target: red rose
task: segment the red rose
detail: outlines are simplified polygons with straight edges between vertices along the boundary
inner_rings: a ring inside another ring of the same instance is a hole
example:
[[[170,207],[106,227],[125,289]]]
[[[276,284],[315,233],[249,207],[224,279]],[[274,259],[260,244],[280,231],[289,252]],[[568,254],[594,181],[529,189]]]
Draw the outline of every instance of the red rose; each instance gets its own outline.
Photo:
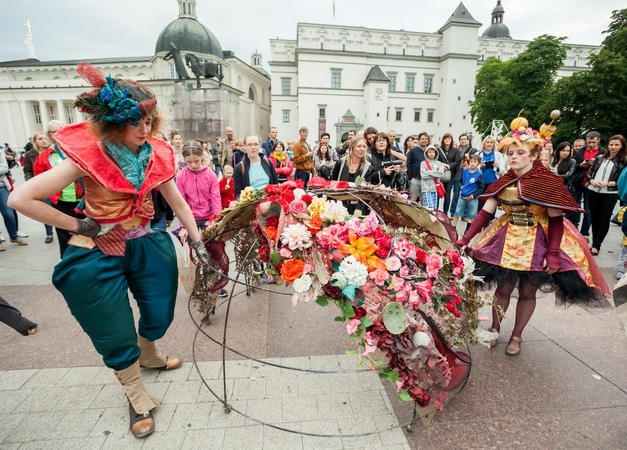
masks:
[[[296,184],[296,188],[304,189],[304,183],[302,179],[297,179],[293,181],[292,182]]]
[[[354,319],[360,319],[361,317],[365,317],[367,314],[365,308],[361,307],[354,307],[353,309],[355,313]]]
[[[266,227],[273,227],[277,228],[279,220],[278,221],[278,216],[271,216],[266,219]]]
[[[268,262],[270,253],[270,250],[268,245],[263,245],[258,249],[258,253],[260,258],[262,262]]]
[[[313,200],[313,198],[312,196],[308,194],[304,194],[301,198],[307,205],[311,204]]]
[[[416,263],[420,265],[427,263],[426,262],[426,252],[418,248],[416,248]]]
[[[270,184],[268,184],[264,189],[268,195],[280,195],[282,189],[280,185]]]
[[[333,286],[329,284],[325,284],[322,288],[323,292],[328,296],[335,299],[340,298],[342,294],[342,290],[340,288]]]
[[[378,248],[375,254],[381,258],[387,258],[389,254],[391,245],[391,237],[387,235],[383,234],[380,236],[375,238]]]
[[[292,202],[295,198],[293,191],[294,190],[284,190],[281,194],[282,198],[288,203]]]

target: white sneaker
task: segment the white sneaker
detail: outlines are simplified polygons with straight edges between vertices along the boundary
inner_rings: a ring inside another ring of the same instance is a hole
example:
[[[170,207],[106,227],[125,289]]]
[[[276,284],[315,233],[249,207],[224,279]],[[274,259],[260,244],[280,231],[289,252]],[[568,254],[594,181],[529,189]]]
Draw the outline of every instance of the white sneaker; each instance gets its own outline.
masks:
[[[0,242],[2,242],[6,241],[6,240],[2,234],[0,232]]]
[[[29,235],[25,233],[18,230],[17,232],[17,236],[21,238],[25,238],[29,237]]]

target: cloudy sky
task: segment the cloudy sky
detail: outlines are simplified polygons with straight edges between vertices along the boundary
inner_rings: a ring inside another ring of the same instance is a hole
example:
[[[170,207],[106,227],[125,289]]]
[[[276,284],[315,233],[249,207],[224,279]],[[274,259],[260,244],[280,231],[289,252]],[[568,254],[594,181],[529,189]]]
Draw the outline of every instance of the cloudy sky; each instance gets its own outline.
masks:
[[[126,56],[146,56],[154,54],[155,43],[162,29],[178,16],[177,0],[110,0],[106,2],[91,0],[2,0],[0,19],[0,61],[23,59],[28,55],[23,43],[27,30],[22,24],[28,19],[34,27],[33,34],[36,55],[40,61]],[[216,35],[224,50],[230,50],[247,63],[256,47],[262,53],[266,69],[270,56],[269,38],[295,39],[297,22],[317,23],[429,32],[438,31],[459,4],[459,0],[385,0],[335,0],[335,18],[333,14],[333,0],[233,0],[225,1],[197,0],[197,18]],[[505,11],[504,21],[515,39],[530,40],[542,34],[566,36],[569,43],[598,45],[602,42],[612,11],[627,6],[624,0],[502,0]],[[465,0],[464,4],[474,18],[482,23],[480,34],[490,23],[490,14],[497,0]]]

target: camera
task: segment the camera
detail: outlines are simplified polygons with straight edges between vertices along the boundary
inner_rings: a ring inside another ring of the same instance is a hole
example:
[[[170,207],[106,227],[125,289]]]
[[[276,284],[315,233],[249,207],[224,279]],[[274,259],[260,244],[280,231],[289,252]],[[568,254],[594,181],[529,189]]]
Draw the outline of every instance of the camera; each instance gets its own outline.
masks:
[[[489,169],[494,167],[494,162],[492,161],[488,161],[484,163],[485,167],[485,168]]]
[[[403,162],[399,160],[395,160],[393,161],[385,161],[382,163],[382,167],[384,168],[392,166],[402,166]]]

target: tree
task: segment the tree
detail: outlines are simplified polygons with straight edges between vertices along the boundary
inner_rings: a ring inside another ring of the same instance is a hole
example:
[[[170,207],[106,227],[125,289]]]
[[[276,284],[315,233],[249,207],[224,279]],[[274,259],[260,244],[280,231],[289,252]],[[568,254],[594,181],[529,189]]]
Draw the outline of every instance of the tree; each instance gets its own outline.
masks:
[[[567,54],[568,47],[562,43],[565,38],[546,35],[542,35],[530,42],[526,50],[516,57],[505,62],[493,57],[488,58],[477,74],[475,99],[470,102],[470,113],[475,123],[475,128],[482,133],[493,120],[500,119],[508,122],[517,116],[519,111],[524,108],[526,112],[525,116],[534,127],[538,127],[537,123],[541,124],[545,117],[540,118],[538,111],[551,91],[558,69],[562,66]]]
[[[590,131],[595,130],[599,132],[604,140],[615,134],[624,134],[627,127],[627,9],[613,11],[607,33],[599,53],[590,57],[589,62],[591,70],[587,72],[580,72],[556,82],[540,111],[546,118],[551,109],[561,109],[562,115],[554,141],[569,141],[583,137]]]

